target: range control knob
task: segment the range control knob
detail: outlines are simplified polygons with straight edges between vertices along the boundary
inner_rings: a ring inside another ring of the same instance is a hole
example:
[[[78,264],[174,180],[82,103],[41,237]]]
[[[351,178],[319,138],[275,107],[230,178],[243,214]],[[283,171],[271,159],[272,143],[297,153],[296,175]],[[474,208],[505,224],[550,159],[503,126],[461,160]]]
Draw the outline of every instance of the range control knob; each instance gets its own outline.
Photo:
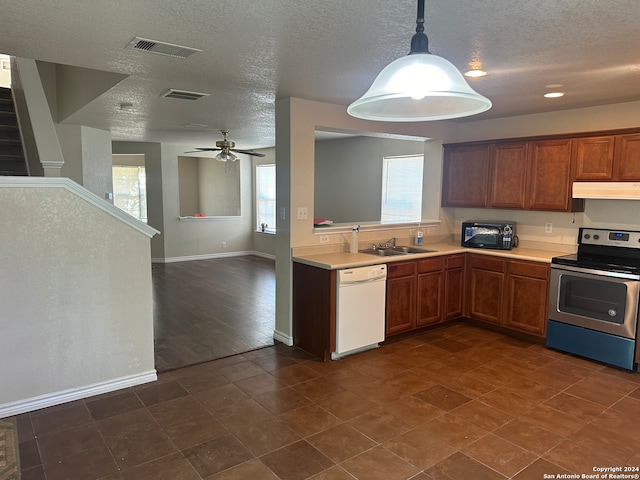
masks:
[[[584,236],[585,239],[589,239],[591,237],[590,234],[586,233]]]
[[[594,234],[594,240],[598,240],[600,238],[598,234]]]

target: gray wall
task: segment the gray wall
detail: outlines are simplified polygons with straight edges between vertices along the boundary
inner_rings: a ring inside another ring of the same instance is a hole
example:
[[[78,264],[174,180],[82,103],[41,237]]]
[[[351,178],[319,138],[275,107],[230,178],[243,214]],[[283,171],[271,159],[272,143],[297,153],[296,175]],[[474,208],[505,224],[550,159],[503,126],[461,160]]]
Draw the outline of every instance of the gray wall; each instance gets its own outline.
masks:
[[[424,154],[424,141],[388,139],[362,136],[333,140],[317,141],[315,146],[314,189],[314,218],[327,218],[336,223],[347,223],[380,222],[381,210],[383,157],[401,155]]]

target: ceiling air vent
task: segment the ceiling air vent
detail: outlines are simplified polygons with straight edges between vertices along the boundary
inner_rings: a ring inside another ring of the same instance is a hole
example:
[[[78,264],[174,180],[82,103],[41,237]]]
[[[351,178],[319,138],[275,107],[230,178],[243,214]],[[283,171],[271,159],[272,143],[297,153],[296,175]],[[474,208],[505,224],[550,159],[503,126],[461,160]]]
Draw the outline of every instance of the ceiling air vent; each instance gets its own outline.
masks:
[[[181,58],[186,58],[196,52],[200,52],[203,50],[168,43],[139,37],[136,37],[125,47],[134,50],[140,51]]]
[[[174,89],[170,89],[159,96],[166,98],[171,98],[187,100],[197,100],[204,97],[210,96],[210,94],[206,93],[193,92],[181,90]]]

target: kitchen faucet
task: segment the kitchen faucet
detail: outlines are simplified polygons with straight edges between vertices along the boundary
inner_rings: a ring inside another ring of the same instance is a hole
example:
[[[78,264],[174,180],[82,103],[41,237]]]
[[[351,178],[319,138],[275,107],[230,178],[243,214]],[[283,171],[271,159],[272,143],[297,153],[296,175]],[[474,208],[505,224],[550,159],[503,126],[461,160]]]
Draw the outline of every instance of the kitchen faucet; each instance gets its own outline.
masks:
[[[396,246],[397,241],[397,237],[393,237],[385,242],[379,244],[379,248],[382,249],[395,248]]]

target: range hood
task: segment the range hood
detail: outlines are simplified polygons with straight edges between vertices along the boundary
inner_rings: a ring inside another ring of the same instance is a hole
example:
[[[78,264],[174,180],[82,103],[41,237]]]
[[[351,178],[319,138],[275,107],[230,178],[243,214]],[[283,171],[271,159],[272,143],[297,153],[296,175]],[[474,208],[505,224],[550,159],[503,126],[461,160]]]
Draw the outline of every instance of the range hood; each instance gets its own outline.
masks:
[[[630,200],[640,200],[640,182],[573,182],[573,198],[590,199]]]

